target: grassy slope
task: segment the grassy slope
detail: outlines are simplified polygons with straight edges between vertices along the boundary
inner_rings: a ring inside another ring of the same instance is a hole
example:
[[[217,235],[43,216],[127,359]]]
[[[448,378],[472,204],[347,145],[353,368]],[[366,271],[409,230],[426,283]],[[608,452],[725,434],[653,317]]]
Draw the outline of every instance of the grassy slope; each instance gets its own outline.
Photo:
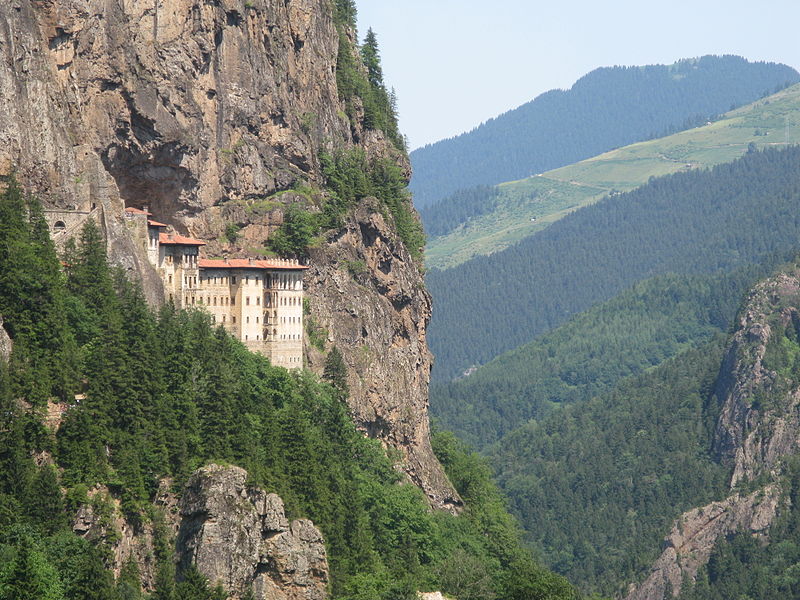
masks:
[[[717,122],[666,137],[630,145],[581,162],[518,181],[501,184],[498,210],[471,220],[448,235],[430,239],[426,253],[426,262],[429,267],[448,268],[464,262],[476,255],[491,254],[543,229],[575,209],[595,202],[614,190],[628,191],[646,183],[651,176],[657,176],[729,162],[743,155],[751,142],[760,147],[800,143],[800,83],[769,97],[727,113]]]

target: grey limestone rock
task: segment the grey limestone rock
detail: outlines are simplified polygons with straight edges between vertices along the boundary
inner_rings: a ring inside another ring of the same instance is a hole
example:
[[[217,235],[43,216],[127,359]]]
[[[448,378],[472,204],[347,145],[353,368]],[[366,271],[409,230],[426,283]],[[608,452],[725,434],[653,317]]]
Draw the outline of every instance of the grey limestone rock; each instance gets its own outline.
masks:
[[[210,465],[195,472],[187,484],[180,506],[181,520],[177,543],[180,563],[185,567],[193,563],[213,584],[219,583],[236,598],[252,589],[257,600],[322,600],[326,597],[328,566],[323,536],[310,520],[302,519],[288,522],[280,497],[246,485],[247,473],[241,467]]]
[[[1,314],[0,316],[0,359],[7,362],[9,360],[13,346],[12,341],[5,329],[3,323],[3,319]]]

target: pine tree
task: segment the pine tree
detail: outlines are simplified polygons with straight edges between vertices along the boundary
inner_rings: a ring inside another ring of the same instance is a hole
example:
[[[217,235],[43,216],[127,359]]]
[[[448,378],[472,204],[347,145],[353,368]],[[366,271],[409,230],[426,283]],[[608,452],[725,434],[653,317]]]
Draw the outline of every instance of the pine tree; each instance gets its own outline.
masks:
[[[88,545],[77,561],[75,575],[66,591],[65,600],[115,600],[115,592],[112,574],[105,568],[100,549]]]
[[[0,600],[66,600],[56,571],[47,561],[43,554],[35,548],[32,541],[27,535],[23,534],[17,546],[17,552],[12,565],[5,573],[4,581],[0,581]]]
[[[341,399],[346,399],[349,395],[349,387],[347,383],[347,377],[348,371],[342,355],[335,345],[326,358],[323,374],[323,379],[329,382],[339,392]]]
[[[116,592],[119,600],[142,600],[141,581],[141,575],[138,564],[134,558],[130,558],[124,565],[116,584]]]
[[[368,80],[374,89],[382,89],[384,86],[383,75],[377,37],[371,27],[365,37],[360,53],[368,74]]]
[[[343,25],[352,29],[356,29],[357,15],[357,9],[355,0],[335,0],[334,15],[335,22],[339,25]]]
[[[56,469],[50,465],[45,465],[39,468],[28,489],[26,505],[27,512],[32,521],[48,534],[54,533],[67,525],[64,511],[65,507],[58,480]]]

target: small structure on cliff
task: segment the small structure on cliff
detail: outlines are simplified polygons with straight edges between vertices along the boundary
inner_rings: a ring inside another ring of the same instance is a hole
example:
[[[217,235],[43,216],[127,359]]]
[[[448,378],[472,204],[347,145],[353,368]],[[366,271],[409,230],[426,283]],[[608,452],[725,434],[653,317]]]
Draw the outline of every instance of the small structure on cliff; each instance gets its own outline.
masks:
[[[265,260],[247,259],[200,259],[200,248],[206,244],[200,240],[165,232],[167,226],[152,219],[152,214],[147,211],[129,207],[125,210],[126,216],[140,233],[136,236],[143,244],[149,260],[156,269],[164,285],[165,299],[172,302],[179,308],[203,308],[210,313],[214,322],[221,325],[250,349],[268,357],[274,365],[290,368],[303,367],[303,272],[309,268],[294,260],[278,259]]]

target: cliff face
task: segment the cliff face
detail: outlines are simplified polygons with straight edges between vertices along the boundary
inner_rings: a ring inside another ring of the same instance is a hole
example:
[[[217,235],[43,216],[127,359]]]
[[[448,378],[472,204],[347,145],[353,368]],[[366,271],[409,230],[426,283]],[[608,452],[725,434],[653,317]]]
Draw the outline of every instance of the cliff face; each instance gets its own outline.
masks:
[[[328,0],[135,0],[11,0],[0,13],[0,175],[17,168],[19,178],[49,206],[94,211],[108,237],[110,257],[142,280],[147,297],[156,304],[162,300],[160,284],[121,217],[123,206],[149,207],[155,217],[180,232],[209,240],[208,252],[219,255],[246,255],[263,247],[264,240],[282,221],[283,207],[303,196],[295,190],[322,185],[319,152],[358,144],[371,156],[393,157],[405,168],[405,160],[380,133],[348,121],[335,84],[339,39]],[[431,305],[419,272],[392,229],[368,203],[313,253],[309,293],[313,314],[342,351],[350,369],[351,410],[359,426],[402,452],[409,477],[421,486],[436,507],[454,507],[460,503],[429,448],[427,412],[427,386],[431,360],[424,338]],[[240,228],[238,247],[224,236],[227,221]],[[364,270],[342,269],[344,257],[352,257]],[[321,369],[322,358],[310,351],[310,365]]]
[[[694,581],[699,568],[706,564],[716,543],[724,536],[739,532],[748,532],[761,537],[766,536],[784,501],[781,478],[782,460],[800,450],[800,419],[797,414],[800,403],[800,387],[795,377],[789,376],[776,348],[785,347],[784,332],[800,323],[800,270],[794,268],[757,285],[751,292],[741,313],[720,371],[716,392],[721,408],[715,431],[713,448],[719,460],[731,466],[730,496],[722,501],[688,511],[677,520],[665,542],[664,551],[642,584],[631,586],[626,600],[662,600],[671,595],[678,596],[684,581]],[[763,477],[769,483],[746,495],[738,493],[737,487]]]

